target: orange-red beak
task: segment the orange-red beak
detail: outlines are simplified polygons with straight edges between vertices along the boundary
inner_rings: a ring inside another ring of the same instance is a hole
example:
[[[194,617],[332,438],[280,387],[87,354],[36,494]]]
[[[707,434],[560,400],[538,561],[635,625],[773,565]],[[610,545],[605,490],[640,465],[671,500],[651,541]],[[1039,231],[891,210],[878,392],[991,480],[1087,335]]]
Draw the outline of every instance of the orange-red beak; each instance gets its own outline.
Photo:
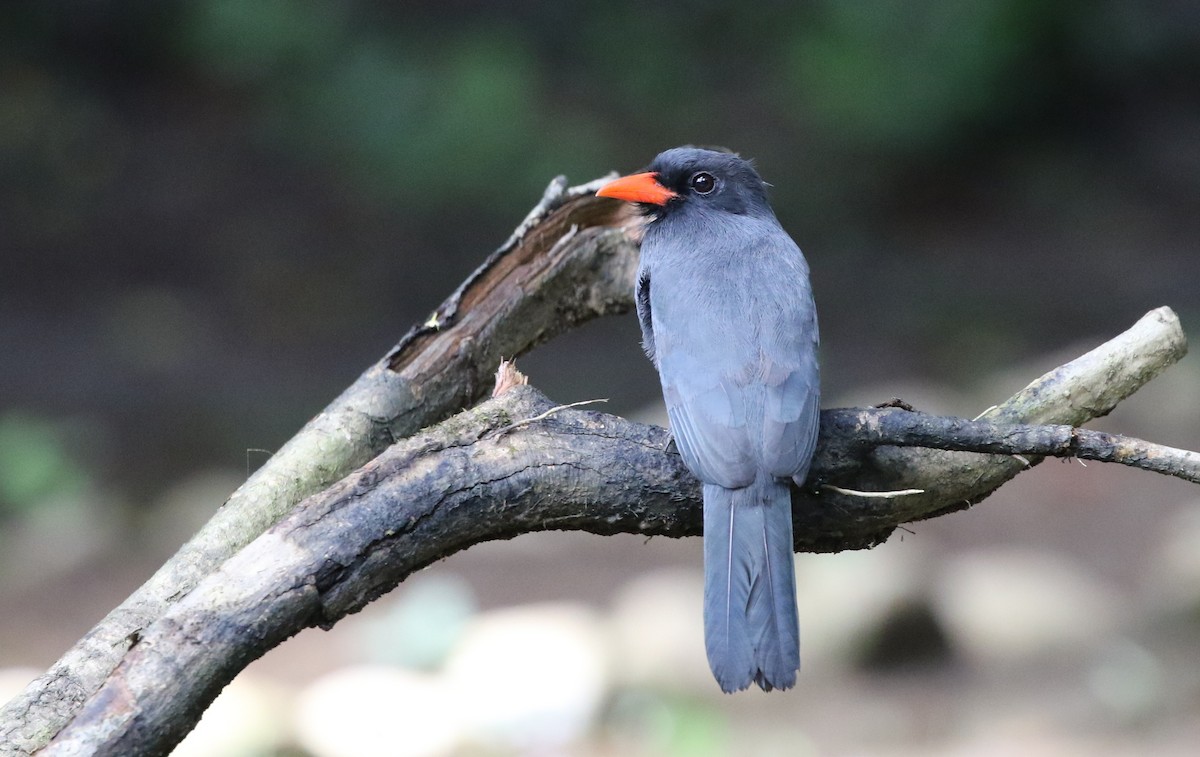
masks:
[[[596,194],[601,197],[608,197],[632,202],[664,205],[678,194],[663,186],[658,180],[658,174],[653,172],[630,175],[617,179],[598,190]]]

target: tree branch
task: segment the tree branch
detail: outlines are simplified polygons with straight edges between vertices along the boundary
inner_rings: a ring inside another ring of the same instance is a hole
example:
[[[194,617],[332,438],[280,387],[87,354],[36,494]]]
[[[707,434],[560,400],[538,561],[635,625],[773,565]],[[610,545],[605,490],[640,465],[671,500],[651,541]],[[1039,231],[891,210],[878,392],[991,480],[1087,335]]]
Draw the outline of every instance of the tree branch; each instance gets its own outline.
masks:
[[[1116,405],[1185,355],[1188,346],[1177,316],[1170,308],[1160,307],[1146,314],[1128,330],[1087,353],[1039,377],[1007,401],[988,409],[979,419],[998,424],[1062,424],[1077,426],[1110,413]],[[906,449],[884,446],[871,450],[865,465],[855,470],[851,480],[833,472],[828,482],[848,488],[884,491],[920,488],[926,493],[907,497],[897,503],[909,520],[937,517],[978,503],[1027,466],[1026,462],[1007,455],[981,460],[977,454],[939,449]],[[875,529],[873,514],[861,499],[830,493],[822,500],[842,512],[862,514],[851,519],[863,540],[862,546],[871,546],[886,538],[891,528]],[[838,450],[819,444],[817,456],[838,455]],[[857,433],[870,434],[870,425],[864,422],[854,429]],[[1030,450],[1029,466],[1041,462],[1037,452]]]
[[[72,724],[43,752],[47,755],[165,753],[189,730],[213,697],[248,663],[304,627],[328,627],[394,587],[412,572],[475,543],[543,530],[583,530],[600,534],[699,535],[702,525],[699,486],[669,447],[666,430],[552,403],[532,387],[518,385],[498,397],[394,445],[335,486],[302,502],[290,515],[219,568],[150,627]],[[886,474],[902,480],[913,467],[886,462],[929,455],[925,447],[1005,454],[973,457],[975,463],[941,479],[945,489],[918,496],[876,499],[795,492],[796,548],[826,551],[875,544],[899,525],[956,506],[963,488],[972,488],[996,469],[1011,477],[1012,454],[1065,456],[1118,461],[1200,482],[1200,456],[1127,438],[1061,426],[1020,426],[938,417],[894,409],[843,409],[823,411],[820,450],[812,471],[814,479],[852,481]],[[1155,311],[1137,325],[1156,359],[1139,360],[1124,335],[1038,380],[996,412],[1043,415],[1066,387],[1116,398],[1181,355],[1182,338],[1169,312]],[[1088,369],[1108,364],[1115,350],[1126,354],[1126,370],[1100,377]],[[1097,392],[1097,383],[1121,385],[1114,393]]]
[[[556,408],[532,389],[518,389],[397,445],[392,442],[449,416],[485,393],[492,367],[594,316],[629,309],[636,255],[625,205],[591,197],[597,182],[570,190],[558,178],[519,229],[434,312],[271,458],[163,568],[0,713],[0,754],[31,754],[75,717],[46,754],[160,753],[181,738],[214,695],[247,662],[307,625],[327,625],[357,609],[419,567],[475,542],[555,527],[681,535],[699,532],[698,488],[675,455],[664,454],[665,432],[592,413]],[[852,483],[858,488],[896,489],[906,481],[930,494],[871,501],[827,490],[813,508],[810,493],[796,493],[797,547],[812,550],[846,549],[877,544],[898,524],[977,501],[1021,469],[1011,457],[981,458],[960,453],[839,444],[838,423],[859,423],[848,433],[861,434],[887,416],[869,411],[840,411],[822,419],[829,426],[815,470],[831,484]],[[1184,341],[1175,315],[1165,308],[1150,314],[1126,335],[1044,377],[988,417],[1004,422],[1076,423],[1104,413],[1183,354]],[[502,467],[513,448],[526,455],[524,467]],[[437,483],[437,472],[456,471],[450,490]],[[605,449],[616,456],[613,469],[599,465]],[[308,500],[359,465],[363,468]],[[464,449],[482,456],[463,460]]]
[[[129,639],[151,624],[209,573],[286,514],[305,497],[322,490],[372,458],[391,443],[473,404],[490,388],[489,374],[503,357],[514,357],[596,316],[629,310],[638,253],[625,228],[633,219],[625,204],[593,197],[603,178],[572,189],[558,176],[512,236],[477,269],[424,324],[409,331],[386,356],[370,368],[258,469],[215,513],[212,519],[142,586],[101,621],[44,674],[0,710],[0,754],[27,755],[46,744],[100,686],[127,651]]]

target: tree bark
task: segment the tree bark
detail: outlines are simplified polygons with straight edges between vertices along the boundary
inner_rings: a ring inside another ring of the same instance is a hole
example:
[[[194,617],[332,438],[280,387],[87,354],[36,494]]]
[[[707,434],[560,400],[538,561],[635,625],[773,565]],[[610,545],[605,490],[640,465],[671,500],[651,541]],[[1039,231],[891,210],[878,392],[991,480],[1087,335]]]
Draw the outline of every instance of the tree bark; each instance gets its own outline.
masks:
[[[978,419],[1000,424],[1063,424],[1074,427],[1110,413],[1116,405],[1186,355],[1187,343],[1177,316],[1170,308],[1160,307],[1146,314],[1128,330],[1083,355],[1039,377],[1007,401],[987,409]],[[884,446],[872,451],[868,464],[859,470],[855,481],[843,484],[854,489],[892,490],[910,488],[924,489],[925,493],[898,502],[910,520],[930,518],[967,508],[983,499],[1022,470],[1041,461],[1031,449],[1028,463],[1009,456],[995,456],[984,461],[972,454],[941,449],[901,450]],[[863,503],[833,494],[826,499],[833,506],[855,512]]]
[[[306,626],[329,626],[396,586],[412,572],[475,543],[541,530],[583,530],[601,534],[628,532],[678,537],[701,533],[700,489],[669,444],[669,432],[609,415],[555,405],[532,387],[517,385],[496,398],[396,444],[334,486],[303,501],[292,513],[225,563],[144,632],[100,690],[42,755],[165,754],[188,732],[214,697],[245,665]],[[1200,482],[1200,455],[1068,426],[999,425],[890,409],[825,410],[819,451],[812,474],[818,490],[795,492],[796,549],[830,551],[876,545],[904,522],[934,515],[1027,466],[1011,455],[1056,455],[1122,462]],[[1000,408],[998,413],[1044,416],[1059,394],[1100,390],[1114,402],[1158,369],[1138,359],[1123,336],[1038,380],[1034,398],[1028,389]],[[855,482],[881,476],[908,488],[936,484],[924,494],[877,498],[825,492],[819,482]],[[1181,354],[1176,320],[1157,310],[1136,326],[1156,347],[1173,342],[1174,350],[1149,350],[1163,359]],[[932,452],[914,446],[1004,454],[972,455],[974,465],[947,466],[932,482],[923,463]],[[1088,371],[1120,352],[1128,372],[1102,375]]]
[[[558,407],[529,387],[519,387],[421,432],[484,394],[494,365],[596,315],[628,309],[636,254],[629,217],[619,204],[590,197],[595,184],[568,190],[560,178],[518,230],[421,327],[415,328],[241,487],[203,530],[142,588],[106,618],[46,674],[0,713],[0,753],[30,754],[73,718],[44,754],[163,754],[178,742],[224,685],[246,664],[307,625],[328,626],[395,586],[412,571],[474,543],[543,529],[575,529],[682,536],[700,533],[698,486],[669,447],[667,432],[597,413]],[[1118,338],[1045,376],[985,416],[1006,428],[889,410],[826,410],[812,480],[831,486],[794,495],[797,549],[831,551],[877,545],[899,524],[974,504],[1027,465],[1010,454],[1057,454],[1149,463],[1194,480],[1195,454],[1180,451],[1167,466],[1161,450],[1070,428],[1013,429],[1013,422],[1076,424],[1103,414],[1185,353],[1185,343],[1174,313],[1161,307]],[[845,489],[923,489],[921,494],[870,499],[847,493]],[[880,445],[911,445],[1008,453],[1001,457]]]
[[[490,388],[489,375],[502,357],[513,357],[595,316],[626,311],[632,306],[632,282],[638,253],[625,228],[632,218],[622,204],[592,196],[604,178],[572,189],[558,176],[512,236],[479,267],[423,325],[411,329],[396,346],[299,431],[216,510],[212,519],[142,586],[101,621],[19,696],[0,709],[0,755],[27,755],[46,744],[78,711],[123,657],[132,638],[217,567],[286,514],[305,497],[326,488],[397,440],[447,417],[478,400]]]

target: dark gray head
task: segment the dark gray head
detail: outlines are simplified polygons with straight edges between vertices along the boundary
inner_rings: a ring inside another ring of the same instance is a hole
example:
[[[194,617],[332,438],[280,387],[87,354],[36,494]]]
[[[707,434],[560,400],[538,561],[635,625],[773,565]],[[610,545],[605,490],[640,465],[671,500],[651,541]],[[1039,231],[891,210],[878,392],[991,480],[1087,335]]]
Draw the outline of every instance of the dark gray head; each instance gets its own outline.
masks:
[[[643,213],[659,218],[722,211],[742,215],[773,216],[766,195],[766,185],[750,163],[733,153],[686,146],[670,149],[659,154],[647,168],[646,172],[621,178],[603,187],[597,194],[638,203]]]

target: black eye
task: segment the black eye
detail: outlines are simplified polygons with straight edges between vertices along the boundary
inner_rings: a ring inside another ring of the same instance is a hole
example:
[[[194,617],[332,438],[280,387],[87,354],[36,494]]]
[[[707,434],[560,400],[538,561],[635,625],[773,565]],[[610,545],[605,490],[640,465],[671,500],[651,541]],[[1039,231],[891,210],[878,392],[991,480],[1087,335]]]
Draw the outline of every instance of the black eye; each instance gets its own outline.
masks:
[[[716,186],[716,179],[711,173],[705,172],[699,172],[690,177],[689,184],[694,191],[701,195],[706,195],[712,192]]]

